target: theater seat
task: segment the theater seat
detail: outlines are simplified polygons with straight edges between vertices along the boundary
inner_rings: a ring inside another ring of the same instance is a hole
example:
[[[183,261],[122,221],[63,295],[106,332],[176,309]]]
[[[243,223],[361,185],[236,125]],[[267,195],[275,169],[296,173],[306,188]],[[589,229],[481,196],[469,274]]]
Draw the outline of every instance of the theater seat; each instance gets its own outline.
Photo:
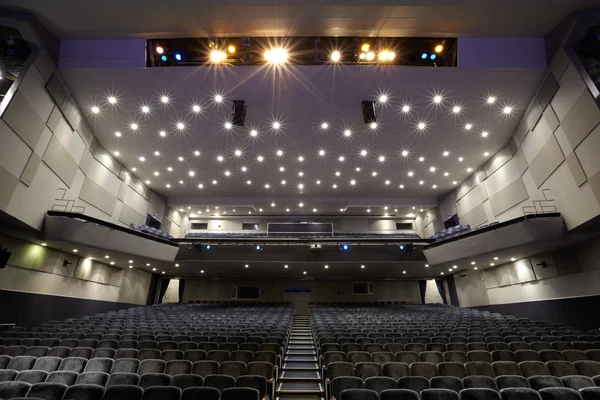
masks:
[[[112,386],[108,386],[106,389],[102,400],[141,400],[144,392],[143,388],[133,385],[116,385]]]

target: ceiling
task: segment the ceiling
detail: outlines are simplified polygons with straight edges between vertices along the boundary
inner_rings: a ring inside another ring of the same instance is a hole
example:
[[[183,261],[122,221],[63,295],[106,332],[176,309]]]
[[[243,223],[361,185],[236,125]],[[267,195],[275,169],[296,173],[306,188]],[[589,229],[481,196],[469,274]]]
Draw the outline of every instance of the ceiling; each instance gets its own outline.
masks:
[[[468,36],[495,37],[518,36],[543,37],[572,11],[598,6],[598,0],[486,0],[426,0],[417,2],[412,0],[379,0],[375,3],[368,0],[295,0],[283,2],[275,0],[259,0],[248,3],[242,0],[225,0],[217,2],[205,0],[133,0],[123,1],[111,0],[94,2],[75,0],[0,0],[0,4],[32,12],[51,30],[62,39],[106,39],[138,37],[142,38],[220,36],[407,36],[430,36],[463,37]]]
[[[282,205],[275,212],[284,215],[284,203],[296,212],[310,213],[314,207],[322,213],[339,212],[340,208],[355,207],[365,212],[369,206],[405,207],[435,205],[438,197],[450,191],[506,144],[543,74],[543,69],[483,69],[332,66],[246,67],[207,67],[128,69],[63,69],[62,74],[100,143],[154,190],[166,196],[171,206],[242,206],[265,209],[273,201]],[[248,109],[245,127],[226,128],[233,100],[245,100]],[[377,104],[378,126],[374,129],[364,123],[360,106],[362,100],[379,100],[382,93],[388,100]],[[108,103],[109,95],[117,99],[116,105]],[[224,96],[221,104],[215,101],[216,94]],[[491,95],[497,100],[492,104],[486,102]],[[503,113],[506,106],[513,108],[510,114]],[[404,105],[410,105],[410,112],[401,111]],[[460,106],[460,113],[453,113],[454,106]],[[201,108],[199,112],[192,111],[195,104]],[[433,102],[438,94],[441,102]],[[164,95],[169,103],[161,102]],[[146,105],[150,112],[141,111]]]

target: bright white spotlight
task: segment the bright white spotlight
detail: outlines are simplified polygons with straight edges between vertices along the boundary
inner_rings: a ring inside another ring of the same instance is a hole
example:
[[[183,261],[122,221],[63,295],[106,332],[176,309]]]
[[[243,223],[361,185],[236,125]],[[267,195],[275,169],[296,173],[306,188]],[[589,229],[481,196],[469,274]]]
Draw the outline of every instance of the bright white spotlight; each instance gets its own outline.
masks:
[[[161,137],[165,137],[166,136],[166,132],[164,131],[160,131],[159,134]]]
[[[406,113],[410,112],[410,106],[408,105],[404,105],[402,108],[402,112]]]
[[[424,130],[426,128],[426,124],[423,122],[419,122],[417,126],[419,130]]]
[[[351,180],[350,183],[351,187],[352,186],[356,185],[356,180]]]
[[[139,125],[135,123],[132,123],[130,126],[131,130],[135,130],[134,131],[138,129],[139,127]]]
[[[503,109],[503,113],[506,114],[511,114],[513,109],[511,108],[513,107],[507,106]]]
[[[240,157],[242,155],[242,151],[238,149],[237,148],[234,152],[234,154],[236,157]]]
[[[483,131],[481,134],[481,136],[485,138],[489,136],[489,133],[487,131]]]
[[[220,103],[223,101],[223,96],[219,94],[215,95],[215,99],[214,97],[215,102]]]
[[[369,61],[370,61],[374,60],[375,56],[376,55],[372,52],[368,52],[366,55],[366,59]]]
[[[467,123],[465,126],[465,130],[471,130],[473,126],[471,123]]]
[[[454,106],[452,111],[453,111],[454,114],[459,114],[461,111],[461,107],[459,106]]]
[[[275,131],[276,130],[280,129],[281,125],[280,123],[276,121],[277,122],[273,122],[272,127]]]
[[[407,157],[409,154],[410,153],[406,150],[403,150],[401,153],[401,154],[403,157]]]
[[[434,103],[439,104],[441,103],[443,99],[441,95],[436,95],[435,97],[434,95],[433,101]]]
[[[491,96],[487,98],[487,102],[488,104],[492,104],[495,103],[496,99],[495,97]]]
[[[350,137],[351,135],[351,131],[347,129],[344,132],[344,136],[346,137]]]
[[[115,131],[115,136],[117,137],[121,137],[122,136],[121,132],[117,131],[116,133]]]
[[[148,113],[150,112],[150,108],[147,106],[142,106],[141,111],[144,113]]]
[[[325,122],[321,124],[321,129],[326,130],[327,130],[329,126],[327,122]]]
[[[325,150],[319,150],[318,154],[322,157],[323,156],[325,156]]]
[[[275,49],[271,49],[266,51],[264,55],[265,60],[270,63],[275,65],[279,65],[284,63],[286,62],[288,58],[288,54],[286,49],[281,48],[277,48]]]
[[[379,101],[381,103],[386,103],[388,99],[388,96],[384,94],[382,94],[381,96],[380,94]]]
[[[338,51],[333,51],[331,54],[331,61],[335,62],[339,62],[341,58],[341,53]]]
[[[250,133],[250,134],[252,137],[256,137],[258,134],[259,133],[255,130],[251,130]]]
[[[177,129],[181,130],[185,129],[185,127],[184,123],[180,122],[176,124],[177,128]]]
[[[222,62],[222,61],[226,59],[226,55],[225,52],[217,50],[212,50],[210,54],[210,58],[211,62],[216,63]]]
[[[166,96],[162,96],[161,98],[161,102],[165,104],[167,104],[169,102],[169,98]]]
[[[229,130],[230,128],[231,130],[232,126],[231,122],[226,122],[225,124],[225,128]]]
[[[111,95],[108,99],[108,102],[111,104],[116,104],[117,102],[117,101],[116,97],[112,96]]]
[[[94,105],[91,109],[91,112],[95,114],[98,114],[100,111],[99,107],[95,106]]]
[[[378,126],[376,122],[372,122],[370,125],[370,128],[373,130],[377,129]]]
[[[199,113],[201,110],[200,106],[198,105],[193,105],[192,110],[197,113]]]

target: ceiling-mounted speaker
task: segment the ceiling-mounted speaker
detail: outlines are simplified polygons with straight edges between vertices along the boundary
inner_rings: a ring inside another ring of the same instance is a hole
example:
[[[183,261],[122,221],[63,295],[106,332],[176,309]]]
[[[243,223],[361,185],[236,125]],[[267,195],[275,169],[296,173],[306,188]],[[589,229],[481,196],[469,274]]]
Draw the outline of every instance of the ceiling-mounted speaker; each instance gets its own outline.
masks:
[[[234,100],[233,102],[232,115],[232,119],[231,124],[237,126],[244,126],[247,111],[247,107],[244,100]]]
[[[361,108],[365,124],[369,124],[373,123],[377,121],[375,105],[375,101],[362,101]]]

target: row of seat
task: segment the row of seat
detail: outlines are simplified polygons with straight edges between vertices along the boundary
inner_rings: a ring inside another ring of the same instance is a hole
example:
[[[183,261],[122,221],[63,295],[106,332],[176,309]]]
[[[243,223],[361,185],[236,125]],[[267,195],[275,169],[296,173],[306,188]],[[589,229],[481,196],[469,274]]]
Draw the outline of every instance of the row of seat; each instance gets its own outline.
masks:
[[[261,400],[260,392],[256,388],[242,387],[232,387],[221,390],[213,387],[204,387],[194,386],[183,389],[175,386],[152,386],[145,389],[139,386],[129,385],[114,385],[106,388],[100,385],[88,384],[77,384],[70,387],[59,383],[38,383],[33,385],[23,382],[6,382],[0,384],[0,395],[6,400],[10,399],[19,400],[144,400]]]
[[[186,238],[254,238],[269,237],[268,233],[251,232],[243,233],[201,232],[191,232],[186,234]],[[393,238],[420,239],[421,237],[415,233],[335,233],[331,236],[338,238]],[[285,237],[296,238],[316,238],[323,237],[323,235],[308,236],[306,235],[295,235],[291,233],[285,235]],[[278,234],[277,237],[283,237]]]
[[[344,390],[365,388],[380,393],[385,390],[398,388],[412,391],[419,394],[429,389],[444,389],[458,393],[465,389],[484,389],[496,392],[512,388],[524,388],[539,391],[546,388],[567,388],[575,390],[580,390],[586,388],[598,388],[593,381],[571,377],[534,376],[529,378],[518,376],[502,376],[495,378],[474,376],[461,379],[454,377],[435,377],[428,379],[421,377],[404,377],[397,379],[389,377],[371,377],[364,380],[358,377],[337,377],[327,383],[327,392],[330,397],[338,399]]]
[[[532,389],[524,388],[512,388],[504,389],[498,392],[488,389],[481,389],[472,388],[460,390],[460,393],[445,389],[428,389],[424,390],[419,394],[413,391],[405,389],[389,389],[385,390],[380,393],[369,389],[348,389],[341,392],[340,400],[598,400],[600,397],[600,388],[586,388],[579,391],[567,388],[549,388],[541,389],[539,392]]]
[[[187,332],[176,335],[167,334],[167,331],[156,331],[157,335],[154,334],[155,331],[142,331],[138,333],[123,333],[123,331],[111,331],[111,333],[93,332],[75,332],[71,333],[61,332],[27,332],[8,331],[0,333],[0,340],[11,340],[11,343],[21,344],[24,340],[33,343],[38,343],[42,340],[92,340],[101,341],[105,340],[128,341],[136,341],[140,342],[145,341],[164,341],[187,342],[191,341],[200,342],[213,342],[217,343],[228,342],[234,342],[240,344],[247,342],[262,343],[267,339],[274,336],[279,337],[287,332],[267,331],[240,332],[242,331],[223,332],[223,334],[217,334],[217,332]]]
[[[347,361],[354,364],[361,362],[376,362],[382,364],[387,362],[398,361],[410,364],[414,362],[428,362],[436,364],[444,362],[458,362],[464,364],[471,362],[485,362],[490,364],[494,362],[505,362],[540,361],[544,362],[553,361],[567,361],[572,362],[589,360],[600,363],[600,350],[589,350],[585,351],[569,349],[564,351],[552,350],[543,350],[539,351],[529,350],[518,350],[514,352],[507,350],[498,350],[490,352],[481,350],[475,350],[466,352],[458,351],[447,351],[443,352],[437,351],[398,351],[394,353],[390,351],[378,351],[374,352],[360,351],[352,351],[348,353],[341,351],[328,351],[323,354],[322,361],[325,365],[334,361]]]

